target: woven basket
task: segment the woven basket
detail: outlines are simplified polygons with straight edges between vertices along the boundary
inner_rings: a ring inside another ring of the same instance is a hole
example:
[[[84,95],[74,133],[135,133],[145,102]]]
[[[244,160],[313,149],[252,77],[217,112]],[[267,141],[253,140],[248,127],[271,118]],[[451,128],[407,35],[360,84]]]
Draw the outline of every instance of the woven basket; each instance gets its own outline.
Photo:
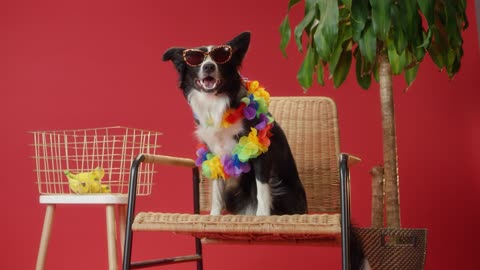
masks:
[[[356,228],[355,230],[359,236],[359,240],[372,269],[379,270],[420,270],[424,269],[426,255],[427,239],[427,229],[407,229],[403,228],[399,229],[369,228]]]

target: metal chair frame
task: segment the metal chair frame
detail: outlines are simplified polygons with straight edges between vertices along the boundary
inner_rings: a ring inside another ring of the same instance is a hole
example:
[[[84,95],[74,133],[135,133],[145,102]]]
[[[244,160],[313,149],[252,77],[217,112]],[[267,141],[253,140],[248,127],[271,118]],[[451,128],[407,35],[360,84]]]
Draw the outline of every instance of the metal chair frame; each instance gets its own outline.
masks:
[[[132,225],[134,221],[137,183],[137,179],[139,167],[142,163],[157,163],[159,159],[145,158],[151,156],[146,154],[140,154],[133,162],[131,167],[128,200],[124,249],[123,260],[123,270],[137,269],[155,266],[189,262],[196,262],[197,270],[203,270],[202,243],[199,238],[195,238],[195,245],[196,253],[193,255],[156,259],[136,262],[131,262],[131,258],[133,239],[133,234]],[[351,255],[350,244],[351,215],[350,212],[350,186],[349,163],[349,155],[341,153],[339,159],[340,176],[341,212],[341,236],[342,258],[342,270],[350,270],[350,259]],[[192,168],[194,207],[194,214],[200,214],[200,207],[199,203],[200,197],[199,191],[200,177],[198,168]]]

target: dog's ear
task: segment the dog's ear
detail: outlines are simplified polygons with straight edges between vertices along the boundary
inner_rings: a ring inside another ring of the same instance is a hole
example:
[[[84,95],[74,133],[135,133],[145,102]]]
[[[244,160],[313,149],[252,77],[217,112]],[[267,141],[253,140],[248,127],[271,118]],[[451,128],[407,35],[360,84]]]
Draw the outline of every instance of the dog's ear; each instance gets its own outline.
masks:
[[[175,47],[167,50],[163,55],[162,60],[165,61],[175,61],[176,59],[180,59],[182,58],[182,54],[185,49],[183,48],[179,48]]]
[[[185,65],[182,54],[185,49],[184,48],[180,48],[174,47],[176,48],[171,48],[166,51],[163,55],[162,60],[165,61],[172,61],[172,62],[179,73],[182,73]]]
[[[182,83],[184,79],[185,73],[186,64],[183,59],[183,54],[184,48],[178,48],[174,47],[176,48],[171,48],[166,51],[163,55],[162,60],[165,61],[172,61],[179,75],[179,87],[182,88]]]
[[[243,32],[237,36],[227,43],[227,45],[231,46],[233,51],[231,60],[234,65],[237,66],[241,65],[241,64],[250,44],[250,36],[251,36],[250,32]]]

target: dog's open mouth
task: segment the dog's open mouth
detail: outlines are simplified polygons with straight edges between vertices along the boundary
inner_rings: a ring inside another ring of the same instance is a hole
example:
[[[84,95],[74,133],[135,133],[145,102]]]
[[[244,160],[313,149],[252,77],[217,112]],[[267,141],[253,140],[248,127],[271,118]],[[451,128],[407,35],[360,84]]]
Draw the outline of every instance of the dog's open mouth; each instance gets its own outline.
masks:
[[[215,90],[220,83],[220,80],[214,78],[210,76],[208,76],[201,80],[197,80],[195,81],[196,85],[204,90],[204,91],[209,92]]]

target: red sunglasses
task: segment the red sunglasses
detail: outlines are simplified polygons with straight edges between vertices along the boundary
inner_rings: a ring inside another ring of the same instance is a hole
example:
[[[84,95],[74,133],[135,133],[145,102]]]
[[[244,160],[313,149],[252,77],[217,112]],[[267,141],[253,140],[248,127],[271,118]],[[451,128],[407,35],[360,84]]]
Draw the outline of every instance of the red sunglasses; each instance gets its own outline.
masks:
[[[207,52],[197,49],[187,49],[183,51],[183,58],[186,63],[190,66],[197,66],[201,65],[204,60],[205,60],[207,56],[210,56],[212,60],[219,64],[223,64],[229,61],[232,55],[232,48],[227,45],[222,45],[217,47],[214,47],[211,51]]]

